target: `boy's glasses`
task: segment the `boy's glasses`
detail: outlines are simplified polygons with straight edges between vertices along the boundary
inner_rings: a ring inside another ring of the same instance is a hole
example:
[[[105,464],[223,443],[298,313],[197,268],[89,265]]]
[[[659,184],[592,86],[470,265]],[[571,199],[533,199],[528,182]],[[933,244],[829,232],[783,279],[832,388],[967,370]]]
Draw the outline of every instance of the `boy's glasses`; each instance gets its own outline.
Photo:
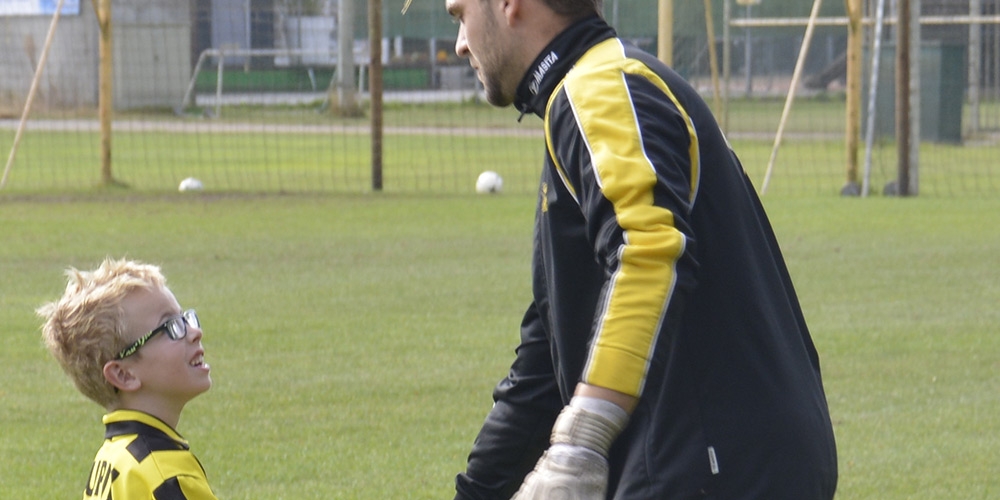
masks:
[[[166,332],[169,338],[173,340],[179,340],[185,338],[188,325],[200,328],[200,323],[197,315],[194,309],[190,309],[185,311],[180,315],[172,317],[156,328],[141,337],[129,346],[121,351],[116,358],[120,360],[132,355],[149,340],[157,334],[161,332]]]

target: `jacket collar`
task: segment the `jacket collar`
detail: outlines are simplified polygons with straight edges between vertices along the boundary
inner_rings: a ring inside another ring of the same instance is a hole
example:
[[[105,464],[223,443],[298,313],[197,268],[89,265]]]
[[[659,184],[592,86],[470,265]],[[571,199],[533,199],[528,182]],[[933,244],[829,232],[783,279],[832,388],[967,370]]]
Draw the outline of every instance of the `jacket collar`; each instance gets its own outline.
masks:
[[[521,117],[528,113],[533,113],[542,117],[551,94],[578,58],[594,45],[604,40],[616,36],[616,32],[600,17],[595,15],[576,22],[554,38],[538,56],[518,86],[514,103],[517,110],[521,112]]]
[[[147,436],[161,437],[177,443],[183,449],[188,449],[188,442],[170,426],[158,418],[147,413],[135,410],[118,409],[103,416],[103,422],[106,426],[105,439],[111,439],[117,436],[135,434]]]

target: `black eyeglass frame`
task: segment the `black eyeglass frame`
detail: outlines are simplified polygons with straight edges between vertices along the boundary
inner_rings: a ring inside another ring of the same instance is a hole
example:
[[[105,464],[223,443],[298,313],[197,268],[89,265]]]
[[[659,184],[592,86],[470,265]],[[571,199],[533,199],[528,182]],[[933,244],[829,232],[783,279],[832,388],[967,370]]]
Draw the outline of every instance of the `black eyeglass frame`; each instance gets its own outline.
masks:
[[[115,359],[120,360],[124,359],[132,355],[147,342],[157,334],[161,332],[166,332],[171,340],[180,340],[186,337],[188,326],[193,326],[200,329],[200,322],[195,309],[188,309],[181,314],[168,319],[162,324],[141,337],[120,352]]]

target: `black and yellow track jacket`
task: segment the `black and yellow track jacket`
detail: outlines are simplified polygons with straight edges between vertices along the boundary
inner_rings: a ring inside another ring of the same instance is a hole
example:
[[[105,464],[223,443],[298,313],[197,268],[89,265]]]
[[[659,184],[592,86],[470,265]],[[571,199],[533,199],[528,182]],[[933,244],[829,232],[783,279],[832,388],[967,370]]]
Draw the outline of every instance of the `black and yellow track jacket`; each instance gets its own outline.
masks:
[[[655,58],[620,39],[602,19],[595,17],[577,22],[557,37],[539,56],[519,86],[515,107],[544,119],[546,152],[536,216],[533,274],[534,299],[523,318],[520,343],[510,373],[494,390],[495,403],[470,453],[467,471],[457,477],[457,499],[508,499],[547,446],[552,423],[580,381],[640,397],[639,406],[611,450],[609,499],[827,499],[833,496],[837,475],[835,444],[816,353],[775,237],[754,189],[703,100],[689,84]]]

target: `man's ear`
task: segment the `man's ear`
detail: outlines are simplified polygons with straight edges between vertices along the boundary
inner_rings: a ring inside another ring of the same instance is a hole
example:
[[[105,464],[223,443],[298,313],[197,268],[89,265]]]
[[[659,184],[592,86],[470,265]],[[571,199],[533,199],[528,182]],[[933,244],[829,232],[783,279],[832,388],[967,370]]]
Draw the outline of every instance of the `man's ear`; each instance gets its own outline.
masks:
[[[141,387],[141,382],[137,376],[121,360],[113,360],[104,364],[103,373],[105,379],[120,391],[129,392],[135,391]]]
[[[505,19],[508,25],[512,24],[515,18],[519,16],[522,9],[521,0],[501,0],[501,5]]]

